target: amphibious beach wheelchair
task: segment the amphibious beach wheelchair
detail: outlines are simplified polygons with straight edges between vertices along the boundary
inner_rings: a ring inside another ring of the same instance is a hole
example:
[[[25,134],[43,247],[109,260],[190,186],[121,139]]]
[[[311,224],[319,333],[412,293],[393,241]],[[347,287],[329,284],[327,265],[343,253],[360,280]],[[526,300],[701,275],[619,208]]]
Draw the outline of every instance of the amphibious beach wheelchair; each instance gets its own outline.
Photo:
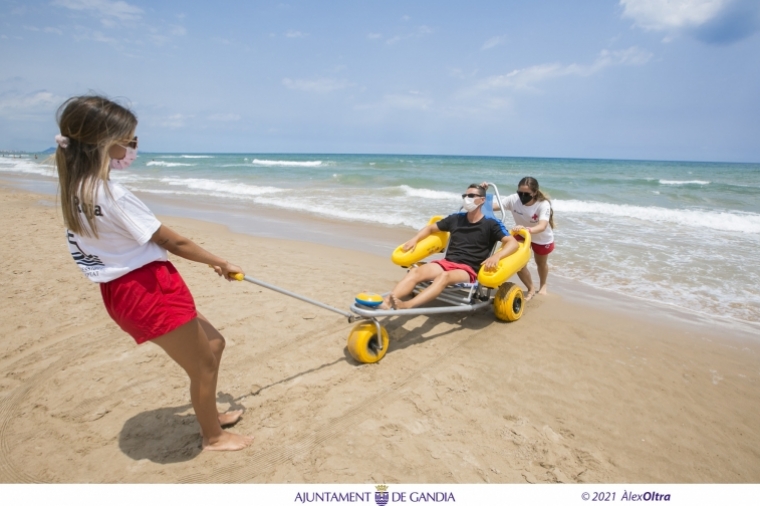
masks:
[[[530,233],[524,229],[519,232],[524,239],[516,252],[500,261],[497,270],[489,272],[481,268],[475,283],[465,283],[448,286],[435,300],[447,305],[432,307],[421,307],[410,309],[375,309],[384,296],[359,294],[350,309],[357,317],[353,320],[364,320],[353,328],[348,339],[347,348],[352,357],[362,363],[373,363],[382,359],[388,349],[389,341],[388,334],[377,318],[407,315],[432,315],[446,313],[472,313],[493,303],[495,317],[503,321],[514,321],[520,318],[524,309],[522,289],[507,280],[525,266],[530,259],[531,243]],[[400,245],[393,253],[391,258],[394,263],[405,268],[422,264],[424,259],[439,254],[436,258],[445,255],[449,236],[449,232],[437,232],[420,241],[414,250],[405,253]],[[492,209],[494,196],[501,201],[496,185],[489,184],[495,193],[488,193],[482,209],[484,215],[499,221],[505,226],[506,213],[502,208],[497,219]],[[417,284],[414,290],[415,295],[432,283],[428,281]],[[429,225],[438,221],[444,216],[435,216],[429,220]],[[492,255],[501,246],[498,242],[493,248]]]
[[[516,252],[500,261],[496,270],[490,272],[481,267],[476,282],[450,285],[434,300],[447,305],[406,309],[377,309],[384,295],[370,294],[358,294],[348,312],[253,278],[242,273],[234,275],[234,279],[247,281],[345,316],[349,323],[359,322],[349,334],[347,348],[353,359],[363,363],[375,363],[382,359],[388,350],[389,342],[388,332],[377,318],[411,315],[431,315],[447,313],[472,313],[493,304],[495,317],[503,321],[514,321],[520,318],[524,309],[522,289],[507,280],[527,264],[531,255],[531,233],[523,229],[518,232],[524,239]],[[407,269],[423,263],[424,259],[438,254],[445,255],[449,236],[448,232],[437,232],[418,242],[414,250],[405,253],[400,245],[393,253],[391,258],[394,263]],[[500,211],[501,217],[497,218],[492,210],[494,196],[501,202],[497,187],[489,183],[488,187],[493,189],[493,194],[487,194],[482,209],[483,214],[499,221],[504,225],[506,214],[505,210]],[[431,282],[418,283],[414,290],[415,294],[427,287]],[[428,223],[435,223],[444,216],[434,216]],[[498,242],[492,249],[492,255],[501,246]]]

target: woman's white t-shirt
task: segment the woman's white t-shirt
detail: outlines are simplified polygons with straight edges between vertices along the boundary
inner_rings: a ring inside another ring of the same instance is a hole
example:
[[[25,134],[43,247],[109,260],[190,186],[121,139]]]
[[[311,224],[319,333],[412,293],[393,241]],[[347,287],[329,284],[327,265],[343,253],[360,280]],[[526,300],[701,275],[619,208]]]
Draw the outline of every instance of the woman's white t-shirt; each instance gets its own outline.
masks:
[[[98,237],[80,235],[67,230],[67,237],[69,249],[75,261],[86,276],[92,281],[98,283],[109,282],[151,262],[168,260],[166,250],[149,240],[162,224],[143,203],[121,184],[108,181],[111,197],[106,190],[105,183],[100,182],[93,207]],[[84,211],[78,205],[80,214]],[[81,217],[87,227],[84,216]]]
[[[542,220],[549,221],[551,213],[551,207],[550,202],[545,200],[537,202],[532,205],[528,206],[523,205],[518,196],[516,193],[500,199],[504,209],[511,211],[516,225],[522,226],[527,228],[535,226]],[[544,231],[531,235],[531,242],[540,245],[546,245],[554,242],[553,230],[548,224]]]

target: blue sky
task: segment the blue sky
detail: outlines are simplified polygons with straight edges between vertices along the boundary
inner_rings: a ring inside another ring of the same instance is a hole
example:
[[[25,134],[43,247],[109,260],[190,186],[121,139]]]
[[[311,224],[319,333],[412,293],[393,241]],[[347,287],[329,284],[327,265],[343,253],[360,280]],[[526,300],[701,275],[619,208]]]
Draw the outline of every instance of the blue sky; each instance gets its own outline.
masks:
[[[0,149],[42,150],[52,145],[55,109],[68,96],[96,91],[128,104],[140,118],[138,130],[143,151],[220,152],[386,153],[531,156],[760,162],[760,3],[756,0],[628,0],[449,2],[444,1],[214,2],[79,0],[1,1],[0,8]]]

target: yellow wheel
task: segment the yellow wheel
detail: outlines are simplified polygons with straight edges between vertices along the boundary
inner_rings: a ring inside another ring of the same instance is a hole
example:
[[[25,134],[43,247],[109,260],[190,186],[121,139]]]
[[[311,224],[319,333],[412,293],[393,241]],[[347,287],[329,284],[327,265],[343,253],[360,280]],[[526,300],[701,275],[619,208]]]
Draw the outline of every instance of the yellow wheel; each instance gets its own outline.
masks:
[[[355,326],[350,333],[347,344],[348,351],[355,360],[362,363],[375,363],[382,359],[388,350],[389,340],[387,332],[385,328],[381,326],[382,349],[378,349],[378,345],[376,337],[377,332],[377,328],[374,322],[364,322]]]
[[[513,283],[509,282],[501,285],[496,294],[493,302],[495,315],[499,320],[506,321],[515,321],[519,319],[523,313],[524,307],[523,293],[521,289]]]

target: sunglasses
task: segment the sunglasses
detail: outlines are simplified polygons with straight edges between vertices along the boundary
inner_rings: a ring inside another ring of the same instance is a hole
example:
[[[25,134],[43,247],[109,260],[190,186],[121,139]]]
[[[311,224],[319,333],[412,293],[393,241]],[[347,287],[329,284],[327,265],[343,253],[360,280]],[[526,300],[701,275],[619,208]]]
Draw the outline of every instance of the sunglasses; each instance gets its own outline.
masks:
[[[136,135],[132,140],[127,142],[126,144],[120,144],[122,143],[117,144],[122,147],[127,148],[137,149],[138,145],[138,138]]]
[[[525,197],[525,198],[529,197],[533,198],[533,196],[531,193],[527,192],[522,192],[518,191],[517,194],[520,197]]]
[[[483,196],[479,194],[468,193],[466,194],[462,194],[462,198],[479,198],[483,197]]]

